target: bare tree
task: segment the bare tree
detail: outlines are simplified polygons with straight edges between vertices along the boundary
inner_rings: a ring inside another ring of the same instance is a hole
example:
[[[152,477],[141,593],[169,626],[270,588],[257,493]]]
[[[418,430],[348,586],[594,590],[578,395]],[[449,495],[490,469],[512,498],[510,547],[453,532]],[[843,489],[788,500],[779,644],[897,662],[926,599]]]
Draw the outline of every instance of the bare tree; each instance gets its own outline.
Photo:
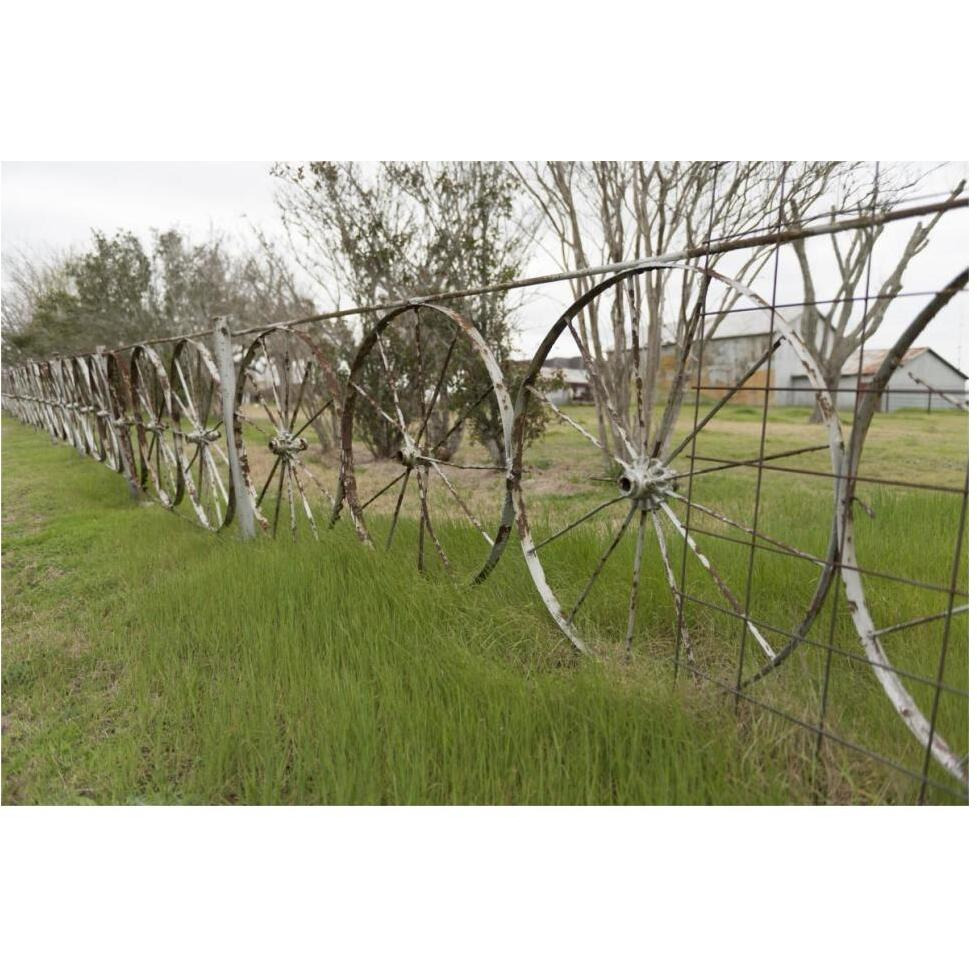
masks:
[[[927,247],[932,231],[945,213],[941,211],[915,225],[894,265],[887,269],[881,285],[864,307],[857,299],[868,292],[865,283],[874,249],[886,228],[879,226],[862,228],[851,232],[839,242],[839,235],[829,235],[837,284],[830,288],[823,284],[824,276],[812,267],[807,242],[801,237],[792,242],[801,272],[805,305],[801,317],[799,332],[819,364],[833,403],[845,363],[879,331],[894,298],[903,290],[903,278],[909,263]],[[897,165],[883,167],[862,164],[851,169],[835,183],[836,201],[831,213],[842,211],[848,216],[881,215],[897,206],[912,191],[918,190],[926,174]],[[802,217],[794,201],[788,201],[791,222],[799,223]],[[948,194],[948,201],[959,197],[967,184],[962,181]],[[815,406],[811,421],[820,420],[820,410]],[[879,272],[877,267],[871,270],[874,277]]]
[[[132,231],[118,230],[112,237],[96,230],[88,247],[74,253],[40,258],[24,253],[5,256],[3,291],[3,347],[6,354],[24,357],[86,352],[101,344],[109,347],[203,329],[214,314],[234,314],[246,323],[259,324],[311,314],[314,303],[299,291],[292,269],[269,240],[259,236],[257,246],[249,242],[233,247],[218,233],[199,243],[177,229],[152,233],[149,249]]]
[[[483,283],[517,278],[533,241],[523,219],[518,181],[502,162],[401,163],[383,162],[371,167],[351,161],[276,165],[272,172],[282,179],[277,198],[295,259],[337,305],[371,306]],[[511,359],[516,299],[510,292],[473,297],[465,308],[505,371]],[[498,459],[502,459],[501,424],[491,397],[471,413],[471,433]],[[414,345],[391,334],[386,339],[393,364],[401,373],[422,376],[428,367],[436,372],[435,357],[421,369],[414,362]],[[399,444],[399,436],[380,418],[372,418],[365,436],[376,456],[385,456]],[[478,385],[460,374],[450,386],[469,395]],[[406,411],[422,409],[423,385],[417,385],[414,404],[405,405]],[[461,373],[478,371],[478,362],[459,359]],[[386,396],[380,376],[372,393],[380,401]],[[432,430],[447,419],[431,417]],[[464,432],[452,436],[459,443]]]
[[[804,164],[675,162],[550,162],[512,165],[543,217],[543,227],[558,245],[557,259],[568,270],[655,256],[777,225],[789,200],[795,213],[804,214],[822,194],[841,164],[829,162]],[[613,411],[629,428],[632,397],[631,352],[636,343],[644,347],[642,427],[651,430],[660,372],[659,352],[664,341],[673,341],[678,349],[685,348],[703,310],[707,280],[688,268],[659,268],[627,284],[621,283],[607,293],[608,302],[591,301],[577,324],[583,350],[598,375],[594,388],[601,445],[622,450],[608,416]],[[750,285],[760,274],[773,252],[769,247],[724,257],[728,273]],[[677,379],[678,393],[663,409],[659,430],[667,437],[681,402],[681,392],[696,363],[693,349]],[[738,297],[731,290],[718,299],[705,329],[706,340],[713,336]],[[586,275],[572,281],[574,299],[596,286],[598,278]]]

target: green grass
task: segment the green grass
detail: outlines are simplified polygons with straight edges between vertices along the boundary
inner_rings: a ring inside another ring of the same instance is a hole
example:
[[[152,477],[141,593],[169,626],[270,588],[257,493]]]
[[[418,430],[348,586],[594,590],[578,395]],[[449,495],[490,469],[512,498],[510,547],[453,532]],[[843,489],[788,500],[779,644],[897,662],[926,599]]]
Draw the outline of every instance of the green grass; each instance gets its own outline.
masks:
[[[382,560],[340,531],[322,545],[250,544],[214,537],[156,506],[133,506],[121,477],[7,418],[3,427],[3,799],[7,803],[760,803],[797,798],[796,771],[770,762],[770,750],[789,760],[778,737],[745,726],[655,679],[568,659],[532,595],[514,549],[496,584],[473,590],[419,577],[406,559]]]
[[[362,548],[342,524],[321,543],[248,543],[206,533],[188,520],[150,505],[133,505],[122,477],[6,417],[3,424],[3,799],[5,803],[674,803],[906,802],[915,799],[915,782],[829,741],[815,763],[812,735],[754,707],[732,710],[729,699],[707,683],[671,678],[674,618],[664,581],[653,582],[641,607],[647,640],[636,662],[626,666],[610,644],[604,662],[573,658],[536,595],[515,544],[486,585],[471,589],[414,569],[416,528],[407,519],[389,558]],[[878,514],[859,539],[863,562],[945,576],[957,500],[881,488],[859,494]],[[917,770],[921,754],[864,666],[834,659],[828,727]],[[777,535],[819,552],[826,537],[816,518],[821,492],[783,474],[765,482],[764,505]],[[808,719],[815,717],[825,657],[803,653],[756,691],[762,700]],[[810,593],[804,573],[785,573],[780,556],[758,554],[756,610],[774,623],[789,624],[791,607]],[[726,677],[740,640],[740,621],[696,610],[689,613],[702,666]],[[946,462],[948,480],[958,467],[941,423],[926,415],[905,421],[893,449],[869,461],[898,468],[907,430]],[[588,610],[587,626],[599,634],[621,628],[621,608],[615,604],[631,558],[624,553]],[[871,593],[876,604],[897,621],[931,610],[935,596],[886,586]],[[713,483],[727,513],[749,517],[749,475],[723,473]],[[716,451],[747,457],[758,426],[752,415],[729,417]],[[929,675],[938,646],[917,636],[891,642],[894,660]],[[578,575],[602,540],[587,533],[565,537],[561,558],[568,576]],[[947,682],[967,685],[966,616],[955,617]],[[533,451],[541,473],[565,462],[567,431],[556,426]],[[940,725],[966,743],[966,704],[944,696]],[[734,590],[746,585],[741,548],[717,543]],[[554,523],[588,501],[555,484],[550,501]],[[792,424],[806,437],[804,417],[784,413],[771,437],[785,436]],[[708,594],[709,580],[692,574],[689,592]],[[836,641],[854,641],[842,612]],[[891,418],[878,419],[882,442]],[[921,571],[918,553],[933,554]]]

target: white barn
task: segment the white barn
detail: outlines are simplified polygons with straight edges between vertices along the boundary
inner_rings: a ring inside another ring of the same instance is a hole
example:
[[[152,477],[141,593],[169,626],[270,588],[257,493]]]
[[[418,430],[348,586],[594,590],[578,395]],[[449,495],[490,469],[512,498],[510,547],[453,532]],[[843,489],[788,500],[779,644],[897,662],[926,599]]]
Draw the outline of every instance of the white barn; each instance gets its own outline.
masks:
[[[929,347],[912,347],[907,352],[893,374],[877,408],[882,412],[910,407],[931,410],[944,410],[965,409],[967,404],[967,376]],[[840,390],[836,402],[840,409],[853,409],[857,390],[865,388],[871,383],[889,350],[885,349],[865,349],[861,354],[856,352],[845,363],[839,383]],[[813,396],[807,375],[795,372],[790,379],[789,405],[813,406]]]

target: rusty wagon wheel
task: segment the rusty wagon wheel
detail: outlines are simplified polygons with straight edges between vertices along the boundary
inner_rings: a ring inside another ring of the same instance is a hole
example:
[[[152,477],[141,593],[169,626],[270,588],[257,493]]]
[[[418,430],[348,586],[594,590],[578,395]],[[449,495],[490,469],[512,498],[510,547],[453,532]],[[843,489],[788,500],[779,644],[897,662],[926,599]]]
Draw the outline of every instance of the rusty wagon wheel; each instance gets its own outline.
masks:
[[[712,649],[694,648],[692,633],[706,608],[719,612],[720,625],[742,632],[740,656],[716,663],[738,687],[769,673],[796,649],[818,616],[833,578],[836,484],[844,446],[834,410],[823,426],[798,425],[765,441],[764,463],[788,468],[795,454],[819,460],[825,476],[804,504],[790,514],[791,531],[804,537],[789,542],[753,523],[759,446],[732,448],[721,410],[757,383],[775,350],[785,344],[817,392],[826,384],[794,329],[772,311],[771,336],[764,339],[756,361],[731,381],[711,384],[709,371],[701,369],[709,328],[700,315],[669,349],[662,338],[640,358],[642,294],[656,268],[678,268],[692,278],[704,275],[769,310],[769,304],[740,283],[698,267],[650,262],[607,278],[571,305],[542,341],[518,392],[513,440],[513,511],[502,525],[500,536],[515,521],[532,579],[557,625],[577,651],[592,654],[622,646],[628,658],[639,642],[643,650],[673,644],[677,661],[680,647],[689,662],[718,654]],[[618,368],[631,374],[632,399],[613,400],[581,332],[597,320],[591,307],[599,295],[610,290],[630,328],[630,356]],[[564,333],[575,344],[589,380],[609,408],[599,415],[597,402],[563,409],[544,392],[545,362]],[[526,437],[529,411],[536,402],[566,425],[561,455],[575,460],[571,473],[554,481],[539,464],[541,448],[530,447]],[[749,612],[744,594],[750,586],[741,573],[748,556],[766,561],[765,574],[796,574],[797,610],[767,605],[759,614],[756,588]],[[682,412],[683,398],[689,388],[715,387],[714,402]],[[662,608],[670,606],[678,627],[662,629]],[[651,562],[659,564],[654,577],[647,572]]]
[[[229,461],[226,452],[223,426],[222,391],[218,369],[208,350],[195,340],[182,340],[176,344],[172,354],[169,377],[171,394],[172,420],[176,451],[186,492],[198,519],[204,527],[217,532],[233,518]]]
[[[72,358],[70,365],[75,409],[75,425],[79,441],[85,452],[100,461],[104,458],[100,426],[97,415],[100,408],[93,374],[92,357],[86,356]]]
[[[83,394],[79,387],[79,378],[77,373],[75,360],[71,358],[55,360],[53,374],[56,388],[62,404],[62,411],[68,442],[82,455],[88,454],[89,447],[86,431],[85,405],[83,401]]]
[[[73,406],[72,378],[65,359],[50,360],[47,366],[46,386],[54,419],[54,424],[58,439],[76,448],[78,444]]]
[[[125,400],[113,392],[111,385],[117,381],[118,371],[112,370],[113,379],[110,380],[110,361],[114,360],[114,355],[99,352],[89,357],[89,370],[92,386],[93,401],[95,406],[94,421],[101,452],[98,459],[114,472],[125,472],[122,443],[123,431],[128,440],[127,409],[120,406]]]
[[[25,365],[6,370],[4,374],[3,392],[4,398],[4,407],[24,423],[36,427],[41,427],[39,408],[33,391],[30,385],[29,366]]]
[[[285,517],[292,537],[317,538],[336,500],[327,486],[335,483],[335,467],[331,458],[331,436],[333,413],[339,401],[339,386],[329,358],[307,333],[275,326],[259,334],[246,349],[240,364],[235,403],[235,442],[258,523],[267,532],[276,537]]]
[[[53,362],[35,363],[35,382],[37,387],[39,402],[43,404],[45,419],[45,428],[53,439],[68,442],[70,437],[63,406],[63,396],[56,374],[60,374],[60,369],[56,370]]]
[[[174,437],[172,393],[165,368],[158,354],[149,346],[137,346],[131,353],[129,372],[134,424],[139,452],[139,485],[151,492],[163,507],[172,508],[180,502],[185,486]]]
[[[426,540],[436,555],[430,558],[475,580],[482,580],[497,563],[506,539],[486,532],[498,525],[499,501],[504,496],[511,455],[512,408],[502,371],[489,346],[470,320],[451,309],[427,303],[412,303],[387,314],[365,336],[351,365],[342,417],[341,487],[358,538],[372,545],[374,532],[388,551],[398,541],[416,548],[417,567],[424,570]],[[413,520],[413,533],[397,530],[403,519]]]

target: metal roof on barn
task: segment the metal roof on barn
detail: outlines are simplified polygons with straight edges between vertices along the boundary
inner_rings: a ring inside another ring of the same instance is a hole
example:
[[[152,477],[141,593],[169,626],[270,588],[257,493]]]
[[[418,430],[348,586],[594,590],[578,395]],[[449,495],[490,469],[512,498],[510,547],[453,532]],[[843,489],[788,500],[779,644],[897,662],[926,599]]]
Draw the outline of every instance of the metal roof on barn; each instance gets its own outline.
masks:
[[[841,372],[842,376],[874,376],[889,353],[890,349],[866,349],[860,353],[856,351],[845,363]],[[934,356],[956,372],[966,380],[967,376],[928,347],[912,347],[902,356],[901,365],[905,366],[921,356],[928,353]]]

